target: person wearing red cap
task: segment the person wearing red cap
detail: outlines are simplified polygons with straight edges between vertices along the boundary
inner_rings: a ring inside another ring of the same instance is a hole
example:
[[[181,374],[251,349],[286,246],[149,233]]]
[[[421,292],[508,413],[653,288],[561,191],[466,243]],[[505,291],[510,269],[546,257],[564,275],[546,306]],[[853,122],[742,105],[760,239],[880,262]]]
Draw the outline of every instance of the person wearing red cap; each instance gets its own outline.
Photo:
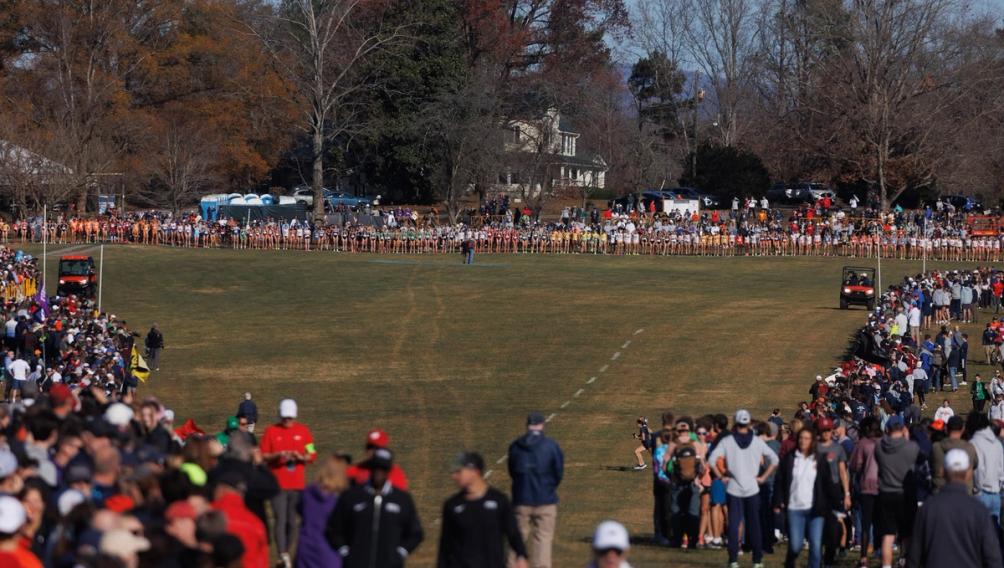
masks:
[[[374,429],[367,434],[365,446],[365,456],[361,462],[348,468],[347,474],[353,485],[365,485],[369,479],[371,471],[362,465],[372,456],[374,451],[378,449],[387,449],[389,444],[389,436],[383,429]],[[392,486],[402,491],[408,491],[408,479],[404,472],[395,462],[389,471],[388,478]]]
[[[849,511],[851,507],[851,499],[849,477],[847,467],[847,455],[843,447],[833,439],[834,421],[825,415],[816,422],[816,426],[819,436],[816,448],[817,454],[817,462],[821,467],[821,474],[829,476],[827,480],[833,487],[831,493],[835,495],[842,495],[842,511]],[[824,531],[824,564],[829,566],[834,563],[839,545],[839,522],[836,516],[831,514],[826,516]]]

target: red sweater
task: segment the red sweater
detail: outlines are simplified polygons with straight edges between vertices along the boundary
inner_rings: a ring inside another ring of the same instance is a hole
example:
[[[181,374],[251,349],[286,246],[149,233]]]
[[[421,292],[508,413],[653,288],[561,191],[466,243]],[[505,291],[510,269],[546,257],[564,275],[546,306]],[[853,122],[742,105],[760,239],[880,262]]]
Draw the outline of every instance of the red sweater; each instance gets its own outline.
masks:
[[[307,454],[309,464],[316,460],[316,452],[312,435],[308,427],[295,421],[287,428],[280,424],[271,425],[265,431],[260,444],[262,453],[266,454],[290,451]],[[306,484],[305,464],[278,459],[269,461],[270,469],[282,490],[303,490]]]
[[[242,566],[249,568],[269,568],[269,558],[268,539],[265,527],[261,520],[246,507],[242,497],[239,493],[231,492],[220,497],[211,504],[213,508],[224,513],[227,519],[227,532],[239,539],[244,546],[245,552],[242,558]]]

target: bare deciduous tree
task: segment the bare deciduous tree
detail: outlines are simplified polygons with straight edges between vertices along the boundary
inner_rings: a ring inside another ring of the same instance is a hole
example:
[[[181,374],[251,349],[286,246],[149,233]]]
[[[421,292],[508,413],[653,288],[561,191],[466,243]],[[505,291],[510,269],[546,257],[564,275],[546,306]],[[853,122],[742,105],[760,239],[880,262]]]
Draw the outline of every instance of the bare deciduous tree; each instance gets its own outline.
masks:
[[[349,105],[352,95],[371,84],[374,79],[360,73],[361,62],[389,42],[403,38],[404,26],[382,26],[381,7],[361,0],[283,0],[277,7],[278,28],[266,29],[251,26],[273,55],[277,65],[289,82],[295,102],[302,110],[304,130],[308,133],[311,142],[313,205],[315,218],[324,217],[324,204],[325,142],[345,134],[354,124],[358,112]]]

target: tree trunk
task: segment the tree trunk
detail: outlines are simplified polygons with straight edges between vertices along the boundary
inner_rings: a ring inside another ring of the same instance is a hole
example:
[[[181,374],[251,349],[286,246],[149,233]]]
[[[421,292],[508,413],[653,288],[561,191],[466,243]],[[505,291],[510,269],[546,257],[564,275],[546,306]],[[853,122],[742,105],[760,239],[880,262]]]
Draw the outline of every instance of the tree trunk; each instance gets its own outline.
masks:
[[[324,181],[323,176],[324,172],[323,159],[323,124],[313,124],[312,149],[313,154],[312,173],[313,211],[314,220],[323,220],[324,214]]]
[[[882,211],[888,211],[890,204],[888,200],[887,187],[885,177],[885,158],[886,154],[885,149],[885,144],[883,143],[877,146],[877,179],[879,187]]]
[[[86,213],[87,209],[88,190],[88,186],[86,181],[78,191],[76,206],[78,215],[82,215]]]

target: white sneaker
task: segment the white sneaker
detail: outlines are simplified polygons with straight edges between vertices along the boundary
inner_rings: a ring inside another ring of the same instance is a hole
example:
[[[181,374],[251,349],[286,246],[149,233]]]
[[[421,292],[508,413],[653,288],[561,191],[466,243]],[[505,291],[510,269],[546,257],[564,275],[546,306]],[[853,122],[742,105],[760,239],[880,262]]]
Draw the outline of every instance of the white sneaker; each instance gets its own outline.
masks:
[[[280,554],[280,562],[284,568],[292,568],[292,561],[289,553],[285,552]]]
[[[635,465],[633,469],[636,471],[638,471],[646,469],[648,467],[647,464],[638,464],[640,465]]]

